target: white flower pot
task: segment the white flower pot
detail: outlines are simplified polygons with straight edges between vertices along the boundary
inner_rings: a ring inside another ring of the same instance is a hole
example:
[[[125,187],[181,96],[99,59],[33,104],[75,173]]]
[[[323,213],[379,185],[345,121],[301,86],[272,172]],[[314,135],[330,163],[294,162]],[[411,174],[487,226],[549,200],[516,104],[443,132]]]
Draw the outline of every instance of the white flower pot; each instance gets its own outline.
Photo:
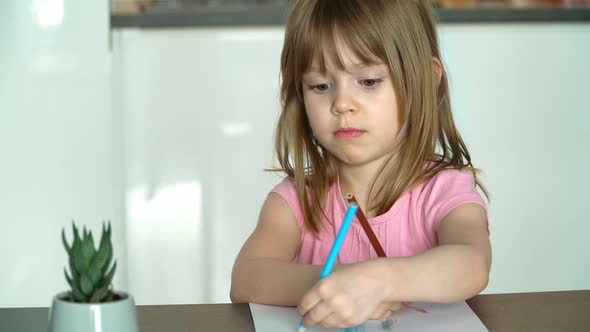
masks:
[[[131,295],[121,292],[116,293],[123,298],[115,301],[99,303],[78,303],[65,300],[68,292],[57,294],[53,299],[49,314],[49,332],[139,332],[134,301]]]

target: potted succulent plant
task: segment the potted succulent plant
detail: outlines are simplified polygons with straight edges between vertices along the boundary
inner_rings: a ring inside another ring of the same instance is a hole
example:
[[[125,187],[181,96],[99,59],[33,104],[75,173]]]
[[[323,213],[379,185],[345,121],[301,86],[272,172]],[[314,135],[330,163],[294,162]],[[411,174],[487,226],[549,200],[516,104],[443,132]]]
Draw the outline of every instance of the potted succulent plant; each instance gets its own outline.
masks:
[[[103,223],[101,239],[97,249],[95,246],[92,231],[87,231],[85,226],[81,237],[74,222],[72,222],[73,238],[71,245],[67,241],[64,230],[62,230],[62,241],[68,256],[70,273],[64,268],[65,278],[70,287],[69,291],[63,292],[54,296],[50,310],[49,332],[139,332],[134,301],[131,295],[123,292],[113,290],[112,282],[116,268],[116,261],[111,265],[113,258],[113,249],[111,241],[111,226]]]

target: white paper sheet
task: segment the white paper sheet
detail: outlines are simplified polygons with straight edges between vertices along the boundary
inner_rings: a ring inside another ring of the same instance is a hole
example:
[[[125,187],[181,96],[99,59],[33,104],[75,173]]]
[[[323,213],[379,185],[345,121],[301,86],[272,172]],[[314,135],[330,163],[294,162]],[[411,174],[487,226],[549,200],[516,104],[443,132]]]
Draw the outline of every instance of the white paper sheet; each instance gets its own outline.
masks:
[[[425,332],[484,332],[488,331],[483,324],[466,303],[463,301],[451,304],[415,303],[411,305],[425,309],[427,313],[407,308],[403,308],[392,316],[389,322],[385,324],[381,321],[369,321],[355,328],[349,329],[326,329],[318,327],[311,327],[306,330],[310,332],[346,331],[363,332],[382,332],[386,331],[399,332],[412,332],[416,331]],[[283,307],[263,305],[250,303],[250,307],[256,332],[296,332],[301,318],[293,307]]]

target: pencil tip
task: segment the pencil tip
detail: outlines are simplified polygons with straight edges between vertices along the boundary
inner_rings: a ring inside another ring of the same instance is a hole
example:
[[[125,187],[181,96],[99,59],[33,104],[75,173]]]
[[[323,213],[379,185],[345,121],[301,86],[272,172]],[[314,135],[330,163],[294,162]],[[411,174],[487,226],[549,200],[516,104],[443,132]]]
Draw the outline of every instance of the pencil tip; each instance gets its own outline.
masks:
[[[305,332],[306,328],[304,324],[303,325],[303,321],[300,321],[299,325],[298,332]]]

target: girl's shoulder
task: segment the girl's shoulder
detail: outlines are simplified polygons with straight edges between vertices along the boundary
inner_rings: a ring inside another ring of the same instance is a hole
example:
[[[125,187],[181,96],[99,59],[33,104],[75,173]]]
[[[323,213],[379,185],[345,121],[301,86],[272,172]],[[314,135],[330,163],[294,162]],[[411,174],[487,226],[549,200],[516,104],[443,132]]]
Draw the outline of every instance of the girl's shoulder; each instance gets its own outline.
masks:
[[[294,178],[287,176],[270,191],[275,192],[282,196],[286,199],[298,199],[297,188]],[[335,183],[333,180],[331,186],[330,184],[330,189],[333,189]],[[310,178],[306,178],[307,181]]]
[[[476,202],[485,206],[483,199],[477,188],[475,176],[471,170],[463,169],[452,169],[448,168],[440,171],[432,177],[412,189],[412,191],[417,197],[421,204],[425,206],[437,206],[467,201]]]
[[[296,199],[297,197],[297,192],[295,183],[294,179],[290,177],[286,177],[271,190],[271,192],[274,192],[278,194],[287,200],[294,198]]]
[[[294,214],[300,226],[303,220],[303,215],[294,179],[290,177],[286,177],[271,190],[271,193],[277,194],[285,200]]]
[[[474,203],[480,205],[487,211],[486,204],[482,196],[478,191],[474,174],[471,170],[466,169],[462,170],[456,169],[443,169],[429,179],[414,187],[408,194],[408,209],[412,210],[417,222],[423,230],[431,247],[437,244],[437,234],[439,226],[442,221],[452,210],[463,204]]]
[[[466,203],[476,203],[486,208],[485,202],[482,196],[477,189],[475,177],[471,170],[445,169],[440,171],[430,179],[419,185],[413,190],[417,196],[416,202],[433,217],[433,221],[439,221],[451,210],[459,205]]]
[[[297,188],[295,181],[292,177],[285,177],[281,182],[274,186],[271,192],[279,195],[286,201],[298,220],[301,225],[304,223],[303,211],[301,203],[298,195]],[[332,182],[329,189],[327,200],[333,199],[337,185],[336,182]]]
[[[469,192],[477,191],[476,186],[475,177],[472,171],[464,169],[459,169],[447,168],[440,171],[432,177],[419,185],[421,191],[428,191],[441,192],[441,191],[448,192],[450,191]]]

